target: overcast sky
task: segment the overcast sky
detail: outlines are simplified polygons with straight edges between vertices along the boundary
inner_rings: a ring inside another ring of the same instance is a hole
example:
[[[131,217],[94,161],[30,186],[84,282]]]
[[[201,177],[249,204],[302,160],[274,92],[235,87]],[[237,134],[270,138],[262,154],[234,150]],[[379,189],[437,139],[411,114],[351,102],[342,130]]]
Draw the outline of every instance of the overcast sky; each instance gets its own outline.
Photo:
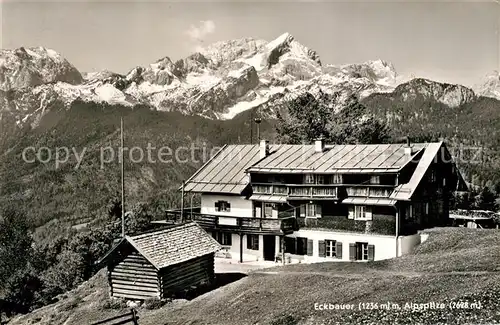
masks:
[[[137,65],[145,65],[166,56],[174,60],[188,56],[197,46],[220,40],[248,37],[272,40],[284,32],[290,32],[301,43],[318,52],[323,63],[328,64],[357,63],[374,59],[382,59],[392,62],[399,74],[430,78],[434,80],[472,85],[488,73],[500,69],[499,50],[500,5],[496,2],[423,2],[366,2],[241,2],[201,2],[193,3],[138,1],[107,1],[37,2],[3,1],[2,6],[2,48],[44,46],[58,51],[81,71],[94,71],[107,69],[124,74]]]

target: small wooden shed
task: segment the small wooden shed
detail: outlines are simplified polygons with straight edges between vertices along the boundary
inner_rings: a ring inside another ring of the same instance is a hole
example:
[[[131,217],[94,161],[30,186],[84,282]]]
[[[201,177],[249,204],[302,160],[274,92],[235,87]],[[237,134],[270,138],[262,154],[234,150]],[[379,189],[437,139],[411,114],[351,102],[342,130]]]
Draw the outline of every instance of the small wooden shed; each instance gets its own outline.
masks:
[[[211,284],[214,279],[214,258],[215,252],[221,249],[221,245],[196,223],[192,222],[157,231],[131,236],[125,236],[102,258],[100,262],[106,261],[108,269],[108,279],[111,291],[111,296],[137,300],[143,300],[151,298],[166,298],[187,288],[196,287],[203,284]]]

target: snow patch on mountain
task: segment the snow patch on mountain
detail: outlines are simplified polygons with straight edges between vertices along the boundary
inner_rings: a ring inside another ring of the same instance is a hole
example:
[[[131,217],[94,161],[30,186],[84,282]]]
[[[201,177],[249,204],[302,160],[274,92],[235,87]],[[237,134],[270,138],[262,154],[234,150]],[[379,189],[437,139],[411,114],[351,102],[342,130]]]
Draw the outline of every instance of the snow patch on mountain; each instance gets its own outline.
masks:
[[[240,101],[234,105],[228,108],[227,107],[227,112],[222,114],[218,115],[219,118],[224,120],[233,118],[238,114],[258,106],[268,101],[268,98],[265,96],[257,95],[254,100],[248,101]]]
[[[17,49],[11,50],[4,49],[0,51],[0,90],[9,91],[7,90],[25,88],[61,81],[72,84],[79,84],[84,80],[78,70],[66,60],[53,50],[42,47],[38,47],[26,48],[22,47]]]
[[[361,63],[338,65],[324,65],[315,51],[301,44],[288,32],[269,42],[252,38],[245,38],[214,43],[187,57],[174,62],[168,57],[164,57],[148,65],[135,67],[123,75],[106,70],[81,74],[63,58],[53,51],[43,48],[20,49],[0,52],[0,90],[14,89],[19,93],[13,98],[1,98],[8,109],[37,115],[55,102],[68,106],[77,99],[90,102],[117,104],[128,106],[143,104],[160,111],[175,111],[217,119],[229,119],[246,110],[266,105],[270,107],[288,98],[290,94],[308,92],[315,94],[324,93],[337,93],[346,98],[353,93],[363,98],[377,92],[391,92],[398,86],[400,78],[392,64],[383,60],[375,60]],[[437,93],[428,86],[419,85],[421,94],[432,96],[438,94],[444,101],[458,103],[468,99],[470,95],[464,91],[463,98],[452,92]],[[417,91],[409,86],[407,97]]]
[[[494,98],[500,100],[500,71],[495,71],[485,76],[481,82],[474,86],[473,90],[474,89],[478,95]]]
[[[188,85],[194,87],[198,87],[202,90],[207,90],[212,87],[214,86],[222,80],[218,77],[209,73],[209,72],[205,70],[204,73],[189,73],[186,78],[185,81]]]
[[[127,106],[131,106],[132,105],[128,102],[127,102],[125,94],[113,86],[109,84],[105,84],[100,86],[95,89],[95,94],[99,97],[100,101],[112,104],[119,104]]]

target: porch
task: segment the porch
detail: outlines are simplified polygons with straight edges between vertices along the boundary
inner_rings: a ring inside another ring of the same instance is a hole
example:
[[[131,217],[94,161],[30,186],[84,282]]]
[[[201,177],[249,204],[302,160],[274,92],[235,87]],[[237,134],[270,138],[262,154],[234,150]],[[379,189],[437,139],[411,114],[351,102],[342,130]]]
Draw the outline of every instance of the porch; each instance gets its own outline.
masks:
[[[226,215],[221,215],[201,213],[201,207],[190,207],[181,211],[180,209],[168,210],[165,213],[165,218],[163,223],[170,224],[175,224],[187,221],[195,221],[202,227],[208,231],[225,231],[234,233],[272,235],[284,235],[292,233],[297,227],[296,217],[290,216],[285,216],[276,218],[254,217],[246,217]]]

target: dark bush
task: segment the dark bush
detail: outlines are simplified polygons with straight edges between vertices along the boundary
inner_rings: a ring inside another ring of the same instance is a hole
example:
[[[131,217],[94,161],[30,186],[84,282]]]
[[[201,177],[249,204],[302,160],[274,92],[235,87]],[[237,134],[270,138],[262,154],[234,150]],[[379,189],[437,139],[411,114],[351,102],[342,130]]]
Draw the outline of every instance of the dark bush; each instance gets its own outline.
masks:
[[[127,305],[125,300],[120,298],[108,298],[102,305],[102,309],[120,310],[123,309],[127,308]]]
[[[158,309],[162,307],[170,301],[170,299],[163,299],[155,298],[145,299],[144,302],[143,307],[148,310],[153,310]]]

